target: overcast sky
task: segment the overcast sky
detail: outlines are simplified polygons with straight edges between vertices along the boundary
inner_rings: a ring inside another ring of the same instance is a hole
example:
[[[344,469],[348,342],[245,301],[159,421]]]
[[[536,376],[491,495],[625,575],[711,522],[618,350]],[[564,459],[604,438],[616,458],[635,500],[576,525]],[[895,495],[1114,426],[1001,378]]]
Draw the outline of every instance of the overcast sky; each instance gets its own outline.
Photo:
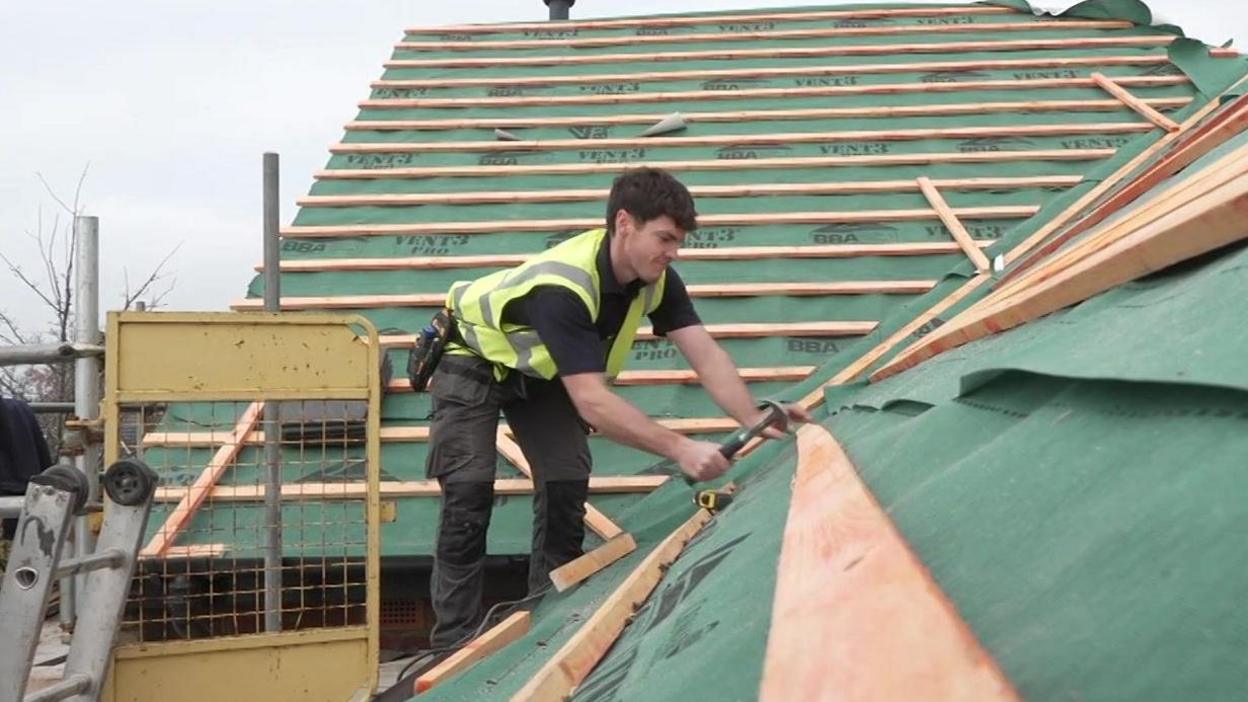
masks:
[[[232,299],[243,296],[253,265],[261,260],[260,154],[269,149],[282,155],[282,222],[294,217],[294,199],[308,192],[313,171],[325,166],[328,145],[338,141],[391,51],[406,26],[545,19],[547,10],[540,0],[374,0],[362,2],[311,0],[118,0],[109,3],[62,0],[45,3],[12,1],[0,4],[0,251],[35,273],[40,259],[26,233],[36,231],[41,211],[46,231],[58,208],[35,176],[40,172],[62,197],[71,197],[80,172],[90,163],[84,190],[85,213],[100,217],[103,310],[120,306],[124,267],[133,279],[147,273],[180,242],[169,268],[177,283],[166,302],[174,309],[225,310]],[[1216,45],[1232,37],[1241,49],[1248,40],[1248,13],[1242,0],[1158,0],[1148,3],[1162,20],[1178,24],[1190,35]],[[728,10],[817,4],[790,0],[582,0],[571,9],[574,18],[660,13],[673,11]],[[5,269],[0,269],[0,307],[30,328],[46,326],[49,317]]]

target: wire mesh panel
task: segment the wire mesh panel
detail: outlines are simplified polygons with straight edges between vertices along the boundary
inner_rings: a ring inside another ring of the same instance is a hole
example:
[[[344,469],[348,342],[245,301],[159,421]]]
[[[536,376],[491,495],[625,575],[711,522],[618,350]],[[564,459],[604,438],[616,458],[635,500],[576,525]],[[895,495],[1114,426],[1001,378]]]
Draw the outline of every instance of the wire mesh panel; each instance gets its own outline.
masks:
[[[275,691],[317,680],[318,699],[340,700],[376,684],[379,563],[378,482],[380,403],[380,346],[375,329],[361,318],[324,315],[277,316],[224,314],[123,313],[110,315],[106,410],[108,459],[135,457],[150,465],[160,480],[128,598],[114,661],[115,694],[126,699],[208,700],[183,682],[188,675],[221,680],[237,675],[240,686],[255,686],[257,674]]]
[[[365,401],[304,400],[275,402],[216,402],[128,405],[121,408],[136,438],[122,442],[124,455],[143,459],[162,478],[126,617],[126,633],[143,642],[265,632],[265,584],[275,574],[264,559],[271,531],[277,529],[280,546],[280,629],[287,630],[366,624],[367,476]],[[278,471],[281,486],[280,519],[271,520],[265,504],[271,476],[264,429],[275,414],[277,419]]]

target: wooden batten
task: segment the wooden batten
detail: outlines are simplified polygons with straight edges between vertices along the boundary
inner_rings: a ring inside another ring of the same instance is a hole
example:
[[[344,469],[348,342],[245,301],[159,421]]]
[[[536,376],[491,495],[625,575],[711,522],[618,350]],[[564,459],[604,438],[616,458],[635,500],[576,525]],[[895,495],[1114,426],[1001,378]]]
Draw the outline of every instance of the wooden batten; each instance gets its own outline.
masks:
[[[838,244],[816,245],[729,247],[709,249],[682,249],[679,256],[682,261],[842,258],[881,256],[885,257],[941,255],[960,252],[962,248],[955,242],[905,242],[889,244]],[[511,267],[521,264],[534,254],[518,254],[414,257],[283,260],[280,267],[282,272],[368,271],[393,270],[430,270]],[[990,247],[996,240],[976,240],[976,245],[982,248]],[[255,270],[262,273],[264,264],[256,264]]]
[[[521,191],[489,191],[438,193],[376,193],[353,195],[305,196],[296,201],[300,207],[402,206],[434,204],[442,205],[511,204],[578,202],[605,200],[609,194],[609,188]],[[913,179],[810,183],[791,183],[693,186],[688,189],[694,198],[743,198],[773,196],[842,195],[917,191],[918,187]],[[1047,176],[991,177],[931,179],[934,186],[949,190],[971,190],[1021,188],[1055,188],[1076,186],[1083,178],[1078,175],[1054,175]]]
[[[1164,147],[1160,157],[1144,171],[1113,193],[1097,202],[1093,208],[1085,212],[1072,224],[1030,251],[1026,258],[1017,261],[1000,279],[1000,284],[1005,284],[1014,279],[1078,235],[1103,221],[1114,212],[1226,141],[1248,128],[1248,95],[1241,95],[1212,114],[1204,116],[1220,102],[1216,99],[1182,125],[1178,133],[1171,132],[1154,148],[1144,154],[1151,156],[1155,149]],[[1115,174],[1114,183],[1131,167],[1144,162],[1140,156]]]
[[[560,21],[559,29],[618,29],[648,27],[674,27],[721,23],[776,21],[788,22],[857,19],[877,19],[901,17],[938,17],[951,15],[972,16],[1016,14],[1016,10],[1004,7],[961,5],[950,7],[930,6],[926,7],[812,11],[802,12],[758,12],[704,16],[681,16]],[[405,34],[491,34],[532,30],[550,30],[550,23],[517,22],[482,25],[477,24],[408,28]]]
[[[1007,267],[1023,257],[1082,214],[1125,180],[1134,178],[1139,168],[1167,149],[1182,135],[1188,133],[1219,107],[1221,98],[1233,95],[1231,91],[1238,90],[1245,80],[1242,79],[1218,97],[1197,110],[1186,118],[1178,131],[1168,132],[1156,142],[1130,160],[1079,198],[1067,208],[1004,254],[1004,262]],[[1098,209],[1106,217],[1110,210]],[[1129,182],[1125,188],[1130,188]]]
[[[582,231],[601,226],[601,218],[458,222],[424,222],[397,224],[304,225],[290,226],[282,229],[282,236],[290,238],[448,234],[484,234],[514,232],[549,232]],[[923,221],[939,218],[934,210],[922,208],[880,210],[791,212],[780,213],[703,215],[698,218],[700,226],[748,226],[794,224],[820,224],[876,222]],[[1039,207],[1035,205],[1012,205],[1004,206],[955,208],[953,212],[961,219],[1021,219],[1033,216]]]
[[[919,188],[957,243],[975,266],[978,271],[982,273],[990,270],[990,262],[948,204],[930,179],[925,176],[920,176],[916,181]]]
[[[797,432],[798,460],[780,553],[770,625],[758,698],[764,702],[788,702],[792,700],[851,700],[855,702],[887,702],[904,699],[956,702],[967,700],[1011,701],[1021,699],[988,651],[981,644],[870,491],[836,440],[824,428],[809,424]]]
[[[424,109],[477,107],[490,108],[576,105],[693,102],[775,98],[932,93],[957,93],[996,90],[1053,90],[1098,87],[1091,78],[1036,78],[965,81],[955,82],[922,82],[836,86],[769,88],[745,88],[733,91],[664,91],[596,94],[561,96],[439,98],[379,98],[363,100],[359,104],[360,109]],[[1145,87],[1158,87],[1187,84],[1190,80],[1184,75],[1172,76],[1127,76],[1116,79],[1120,84]],[[651,142],[660,141],[652,137]]]
[[[1122,66],[1150,66],[1170,64],[1169,58],[1162,53],[1112,56],[1082,57],[1048,57],[1005,59],[989,59],[788,67],[757,67],[722,69],[707,69],[543,76],[429,78],[411,79],[381,79],[370,84],[374,89],[487,87],[494,86],[515,87],[674,81],[731,79],[735,78],[800,77],[836,75],[977,71],[994,70],[1072,68]]]
[[[879,130],[850,130],[826,132],[801,132],[754,134],[750,135],[724,134],[685,137],[677,136],[593,139],[593,147],[603,149],[645,147],[731,146],[735,147],[869,141],[895,141],[1022,136],[1059,136],[1145,133],[1153,129],[1152,124],[1137,122],[1115,122],[1111,123],[1092,123],[926,128]],[[382,143],[341,143],[331,147],[331,153],[414,153],[519,152],[577,150],[586,148],[586,139],[558,139],[518,141],[485,141]],[[925,85],[959,85],[934,83]]]
[[[418,677],[414,682],[413,693],[418,694],[424,693],[451,677],[527,634],[531,625],[531,613],[527,611],[516,611],[496,625],[463,646],[441,662]]]
[[[622,371],[611,384],[619,386],[690,384],[699,381],[696,372],[690,369],[680,370],[650,370]],[[738,375],[747,382],[796,382],[804,379],[818,367],[814,366],[786,366],[777,367],[739,368]],[[386,386],[387,392],[399,393],[411,392],[411,384],[409,379],[395,378]]]
[[[1248,148],[1227,155],[1230,164],[1189,177],[1188,181],[1204,176],[1205,183],[1181,182],[1175,188],[1173,198],[1162,194],[1150,205],[1143,206],[1067,250],[1062,260],[1037,269],[1015,280],[1008,291],[997,291],[909,348],[871,375],[872,380],[883,380],[939,353],[1019,325],[1078,302],[1123,283],[1248,236],[1239,213],[1248,207]]]
[[[210,448],[229,443],[231,439],[231,433],[222,431],[180,432],[163,431],[146,433],[141,441],[144,447],[171,446],[198,448]],[[428,427],[391,427],[381,427],[381,437],[383,441],[426,441],[428,436]],[[240,443],[250,446],[264,444],[265,435],[264,431],[253,431]],[[344,439],[342,443],[363,443],[363,440]]]
[[[1002,281],[1009,280],[1056,249],[1067,240],[1102,221],[1124,204],[1134,199],[1157,183],[1174,173],[1248,125],[1248,99],[1240,98],[1237,107],[1228,107],[1220,116],[1205,120],[1221,103],[1215,99],[1188,117],[1177,132],[1169,132],[1157,142],[1122,166],[1027,238],[1004,255],[1007,266],[1028,254],[1032,256],[1007,272]],[[850,382],[940,314],[991,279],[982,274],[973,278],[880,344],[874,347],[831,379],[828,384]],[[1140,167],[1167,149],[1171,150],[1136,179],[1120,186],[1126,178],[1133,176]],[[823,403],[823,391],[820,387],[801,400],[807,406],[816,406]],[[1185,143],[1193,146],[1190,154],[1178,147]],[[1081,217],[1073,226],[1067,227],[1077,217]],[[1057,231],[1062,231],[1062,236],[1052,237]],[[1106,197],[1115,187],[1120,189]]]
[[[255,428],[264,410],[265,402],[251,402],[244,411],[231,431],[225,434],[222,442],[210,460],[140,552],[140,556],[146,558],[159,558],[166,554],[181,533],[190,523],[195,513],[207,498],[217,482],[255,432]]]
[[[1128,109],[1120,100],[1037,100],[951,103],[913,105],[682,112],[682,116],[687,123],[726,123],[758,121],[810,120],[854,118],[932,117],[958,115],[976,115],[1000,112],[1068,112],[1116,111]],[[613,114],[609,115],[552,116],[511,117],[371,120],[354,120],[345,125],[346,131],[386,131],[521,128],[623,125],[653,125],[666,116],[661,114]],[[1158,110],[1180,108],[1190,104],[1192,97],[1145,98],[1144,103]]]
[[[145,559],[159,558],[165,560],[212,558],[218,558],[224,556],[229,550],[227,544],[221,543],[211,543],[207,544],[194,544],[174,546],[167,546],[159,556],[140,553],[138,558]]]
[[[663,576],[664,569],[678,557],[685,546],[712,518],[708,511],[699,509],[694,515],[654,548],[568,641],[564,644],[512,698],[512,702],[531,702],[564,699],[584,679],[612,645],[624,628],[636,607],[646,599]]]
[[[195,448],[215,448],[230,441],[228,432],[151,432],[143,436],[144,447],[171,446]],[[681,433],[717,433],[735,430],[740,426],[734,420],[725,418],[663,418],[655,420],[661,425]],[[429,437],[429,428],[425,426],[392,426],[381,428],[381,442],[426,442]],[[855,335],[867,333],[875,323],[852,323],[829,323],[843,325],[832,329],[823,328],[823,323],[816,323],[808,329],[802,328],[797,330],[807,335]],[[243,443],[247,445],[263,445],[264,432],[253,432]],[[857,324],[862,327],[848,326]],[[503,429],[510,431],[502,424]]]
[[[942,25],[908,24],[888,26],[812,28],[732,32],[708,32],[661,35],[634,35],[548,39],[402,41],[395,44],[395,51],[492,51],[496,50],[561,48],[578,49],[676,43],[706,43],[748,41],[777,41],[801,39],[833,39],[847,37],[886,36],[904,34],[1001,33],[1052,29],[1073,30],[1077,29],[1094,30],[1127,29],[1134,27],[1132,22],[1120,20],[1064,20],[954,24]]]
[[[1168,214],[1213,189],[1225,185],[1227,181],[1242,172],[1248,159],[1245,151],[1237,149],[1208,165],[1200,171],[1162,189],[1127,216],[1105,224],[1085,239],[1047,259],[1024,276],[999,283],[988,298],[995,301],[1008,299],[1013,294],[1058,274],[1090,253],[1097,251]]]
[[[718,339],[729,338],[754,338],[774,336],[805,337],[821,337],[854,336],[868,334],[876,328],[878,321],[820,321],[816,322],[753,323],[713,323],[704,325],[711,336]],[[414,340],[414,335],[385,335],[380,338],[384,348],[410,348]],[[640,341],[649,341],[657,338],[650,327],[640,327],[636,339]]]
[[[1014,161],[1083,161],[1103,159],[1114,155],[1116,149],[1050,149],[973,152],[941,152],[848,156],[760,158],[741,161],[718,159],[687,161],[640,161],[627,164],[568,163],[532,165],[464,166],[444,166],[361,169],[335,169],[318,171],[317,179],[367,179],[453,177],[501,177],[521,175],[547,175],[616,174],[624,167],[650,167],[673,171],[698,171],[755,170],[881,166],[983,163]]]
[[[1125,89],[1121,80],[1111,79],[1098,72],[1093,72],[1090,77],[1096,84],[1155,125],[1167,131],[1173,132],[1179,129],[1180,125],[1151,107]]]
[[[895,281],[837,281],[810,283],[728,283],[687,286],[689,296],[696,298],[779,296],[809,296],[883,294],[923,294],[935,286],[935,280],[899,280]],[[304,297],[282,297],[280,305],[283,310],[341,309],[360,309],[406,307],[442,307],[446,301],[446,293],[420,293],[419,294]],[[231,308],[240,311],[259,310],[263,306],[261,300],[247,299],[234,302]]]
[[[551,572],[550,579],[553,586],[558,592],[562,592],[592,576],[635,550],[637,545],[631,534],[625,532]]]
[[[281,497],[283,501],[329,501],[366,499],[368,486],[364,483],[342,482],[338,483],[303,483],[282,485]],[[663,475],[604,476],[590,476],[589,489],[590,494],[644,493],[652,491],[670,479]],[[380,497],[385,498],[435,497],[442,494],[438,480],[414,480],[410,481],[380,481]],[[207,496],[213,502],[248,502],[263,501],[266,491],[263,485],[216,485]],[[535,488],[530,478],[497,478],[494,482],[495,495],[532,495]],[[180,501],[188,494],[189,488],[173,487],[159,487],[153,496],[156,502]]]
[[[991,273],[982,273],[971,278],[931,307],[913,319],[837,373],[825,384],[811,391],[798,402],[809,411],[822,405],[825,400],[825,386],[845,384],[854,381],[891,350],[915,334],[938,316],[965,298],[972,292],[992,280]]]
[[[705,50],[648,53],[644,55],[633,53],[611,53],[576,55],[540,55],[516,57],[471,58],[465,57],[428,59],[392,59],[384,63],[385,68],[478,68],[512,66],[536,66],[583,65],[636,62],[641,58],[651,62],[804,58],[839,56],[856,56],[939,53],[1000,52],[1046,50],[1167,46],[1175,40],[1171,35],[1116,37],[1079,37],[1073,38],[907,43],[857,44],[834,46],[816,44],[809,47]]]

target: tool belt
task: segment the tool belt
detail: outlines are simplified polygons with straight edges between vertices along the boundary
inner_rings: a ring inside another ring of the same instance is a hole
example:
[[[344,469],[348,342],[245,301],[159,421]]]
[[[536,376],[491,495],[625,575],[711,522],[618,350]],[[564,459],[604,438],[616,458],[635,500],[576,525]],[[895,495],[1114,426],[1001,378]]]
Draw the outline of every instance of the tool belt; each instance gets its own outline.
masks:
[[[427,389],[429,381],[441,358],[448,342],[455,336],[456,328],[453,316],[448,308],[439,311],[417,336],[408,357],[407,372],[413,392],[422,392]]]

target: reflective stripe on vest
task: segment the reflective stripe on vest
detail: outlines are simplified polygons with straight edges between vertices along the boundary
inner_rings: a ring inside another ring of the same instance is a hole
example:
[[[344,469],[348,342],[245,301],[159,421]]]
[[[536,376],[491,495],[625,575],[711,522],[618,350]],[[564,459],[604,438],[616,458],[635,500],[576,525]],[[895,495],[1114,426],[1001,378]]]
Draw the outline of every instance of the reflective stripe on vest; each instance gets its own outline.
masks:
[[[601,285],[597,269],[598,250],[607,241],[605,229],[585,232],[533,257],[520,266],[486,275],[474,281],[461,281],[453,284],[448,294],[447,306],[454,311],[461,337],[472,352],[496,364],[496,374],[501,378],[503,368],[515,369],[527,375],[549,379],[556,375],[557,369],[548,349],[531,327],[502,323],[502,313],[508,303],[526,295],[536,287],[554,285],[570,290],[585,304],[593,320],[597,321],[600,309]],[[606,375],[613,378],[622,370],[642,316],[654,311],[661,301],[666,279],[665,272],[656,283],[644,287],[630,304],[619,332],[612,344],[606,360]]]

